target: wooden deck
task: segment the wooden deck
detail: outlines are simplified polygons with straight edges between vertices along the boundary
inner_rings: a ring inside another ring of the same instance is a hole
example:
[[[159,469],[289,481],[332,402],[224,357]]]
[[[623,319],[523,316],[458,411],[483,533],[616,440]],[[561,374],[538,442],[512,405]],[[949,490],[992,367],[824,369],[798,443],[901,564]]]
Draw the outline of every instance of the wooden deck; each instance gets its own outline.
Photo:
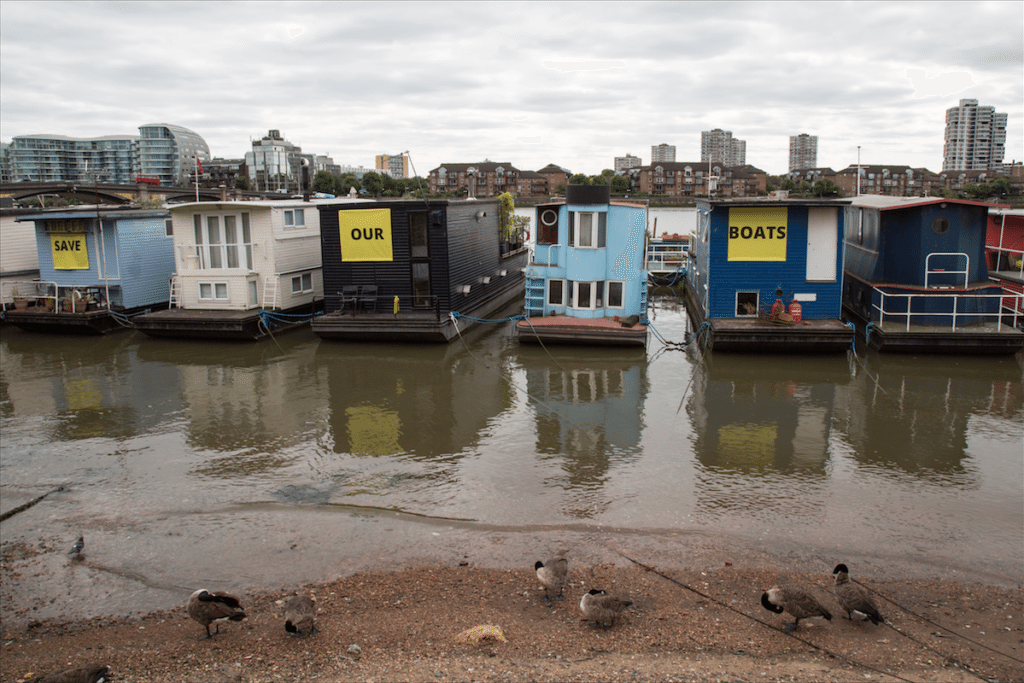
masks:
[[[61,334],[100,335],[117,330],[125,329],[106,309],[94,311],[76,312],[63,311],[53,312],[40,308],[30,307],[23,310],[8,308],[3,315],[4,322],[28,331]]]
[[[826,319],[804,320],[798,323],[778,324],[755,318],[730,318],[709,320],[708,345],[713,351],[733,352],[786,353],[843,353],[852,348],[855,332],[839,319]]]
[[[519,341],[550,344],[645,346],[647,341],[647,327],[640,322],[628,327],[613,318],[581,318],[565,316],[533,317],[518,321],[515,327]]]
[[[914,353],[918,354],[995,355],[1007,355],[1016,353],[1024,349],[1024,331],[1005,325],[999,326],[994,323],[987,323],[961,326],[955,332],[947,327],[912,325],[900,322],[875,323],[868,329],[867,322],[851,309],[844,307],[844,316],[855,323],[859,335],[864,336],[869,346],[881,352]]]
[[[247,341],[257,340],[267,335],[268,331],[260,319],[260,309],[238,310],[203,310],[174,308],[137,316],[132,321],[135,327],[148,335],[156,337],[179,337],[209,339],[221,339]],[[272,332],[281,331],[308,324],[308,318],[301,322],[274,325]],[[312,314],[307,306],[301,312]],[[301,311],[288,311],[290,315]]]

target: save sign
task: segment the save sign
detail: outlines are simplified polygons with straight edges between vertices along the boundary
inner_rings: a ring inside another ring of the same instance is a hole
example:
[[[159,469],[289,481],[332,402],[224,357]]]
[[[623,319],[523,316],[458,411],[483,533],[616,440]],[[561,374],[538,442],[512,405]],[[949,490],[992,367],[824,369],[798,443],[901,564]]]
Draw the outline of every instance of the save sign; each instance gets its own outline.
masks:
[[[338,212],[341,255],[343,262],[381,261],[393,261],[391,218],[390,209],[361,209],[359,210],[342,210]]]
[[[53,265],[55,270],[89,270],[89,261],[85,233],[54,233],[50,234]]]
[[[737,207],[729,209],[728,247],[728,261],[786,261],[787,223],[788,213],[785,207]]]

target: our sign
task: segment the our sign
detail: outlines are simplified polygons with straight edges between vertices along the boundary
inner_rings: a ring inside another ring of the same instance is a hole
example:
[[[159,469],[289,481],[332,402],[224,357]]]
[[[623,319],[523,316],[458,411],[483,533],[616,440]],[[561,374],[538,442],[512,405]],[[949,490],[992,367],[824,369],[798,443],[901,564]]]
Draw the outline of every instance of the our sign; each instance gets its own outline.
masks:
[[[341,258],[343,262],[393,261],[391,217],[390,209],[360,209],[358,210],[339,210],[339,232],[341,247]]]
[[[786,261],[786,250],[788,227],[788,212],[786,207],[737,207],[729,209],[728,245],[728,261]]]
[[[55,270],[88,270],[90,266],[85,233],[50,233],[53,266]]]

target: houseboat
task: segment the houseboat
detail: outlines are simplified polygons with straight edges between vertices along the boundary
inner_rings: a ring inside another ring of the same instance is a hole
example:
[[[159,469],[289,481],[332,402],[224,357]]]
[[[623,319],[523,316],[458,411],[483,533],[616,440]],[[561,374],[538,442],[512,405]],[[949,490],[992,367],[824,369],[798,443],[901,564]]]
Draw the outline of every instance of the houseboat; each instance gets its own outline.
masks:
[[[647,242],[646,267],[649,277],[650,284],[654,286],[674,286],[681,283],[685,277],[689,247],[689,235],[670,234],[652,238]]]
[[[855,332],[841,320],[844,200],[703,200],[698,201],[698,226],[691,240],[685,290],[686,309],[702,346],[715,351],[787,353],[839,353],[851,349]]]
[[[17,282],[38,280],[40,275],[34,223],[24,221],[19,222],[17,218],[42,212],[37,209],[0,209],[0,284],[0,290],[7,294],[1,300],[13,306],[13,300],[8,291],[15,287]],[[12,282],[11,286],[4,288],[4,282]],[[0,323],[5,318],[0,315]]]
[[[510,218],[503,228],[497,200],[429,200],[378,201],[371,207],[330,202],[319,205],[325,296],[325,312],[313,319],[312,331],[322,339],[349,341],[388,341],[446,343],[522,296],[528,251]]]
[[[525,318],[515,323],[519,342],[557,343],[595,345],[646,345],[647,272],[644,268],[646,223],[646,206],[610,201],[610,187],[569,185],[564,202],[536,205],[536,238],[532,260],[527,268]]]
[[[843,296],[843,315],[855,324],[870,346],[884,352],[983,354],[1015,353],[1024,347],[1024,332],[1016,328],[1022,317],[1000,310],[1008,302],[1014,311],[1020,306],[1019,295],[1005,292],[1000,284],[990,280],[985,254],[989,204],[972,201],[929,197],[909,198],[865,195],[854,198],[847,209],[846,256]]]
[[[30,280],[4,280],[3,287],[4,318],[11,324],[33,331],[81,334],[102,334],[129,326],[134,316],[149,310],[164,308],[168,305],[168,283],[174,271],[174,257],[167,210],[82,208],[30,214],[15,220],[35,223],[34,242],[38,260],[39,278]]]
[[[320,246],[320,214],[317,203],[294,199],[263,201],[232,201],[188,203],[172,207],[174,275],[164,286],[169,293],[170,308],[140,316],[134,320],[135,327],[152,336],[247,340],[256,340],[272,332],[308,323],[322,305],[324,295]],[[337,201],[363,204],[371,201],[358,199]]]
[[[1024,209],[989,208],[986,244],[986,253],[990,279],[1001,285],[1003,290],[1013,295],[1024,294]],[[1024,323],[1024,302],[1018,295],[1003,300],[1003,312],[1015,314],[1018,328]]]

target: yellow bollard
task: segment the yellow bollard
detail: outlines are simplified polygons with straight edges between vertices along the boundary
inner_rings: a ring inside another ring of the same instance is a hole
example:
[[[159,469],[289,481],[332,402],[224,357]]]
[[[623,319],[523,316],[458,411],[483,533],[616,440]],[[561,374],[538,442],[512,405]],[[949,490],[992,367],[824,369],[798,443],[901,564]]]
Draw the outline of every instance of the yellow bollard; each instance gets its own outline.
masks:
[[[399,296],[395,295],[394,299],[393,310],[394,315],[398,316],[397,315],[399,311]]]

